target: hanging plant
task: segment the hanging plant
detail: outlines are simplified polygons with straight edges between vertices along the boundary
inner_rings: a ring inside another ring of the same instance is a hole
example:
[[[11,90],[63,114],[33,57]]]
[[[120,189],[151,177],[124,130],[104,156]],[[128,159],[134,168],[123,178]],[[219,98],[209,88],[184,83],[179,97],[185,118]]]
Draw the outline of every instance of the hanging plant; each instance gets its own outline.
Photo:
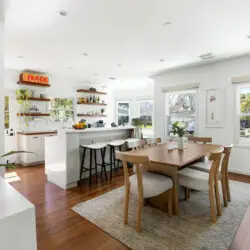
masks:
[[[21,113],[28,113],[29,111],[30,104],[29,97],[31,97],[31,93],[29,89],[24,89],[20,88],[15,91],[16,95],[17,101],[20,106]],[[24,116],[23,117],[25,125],[28,126],[29,118],[30,117]]]

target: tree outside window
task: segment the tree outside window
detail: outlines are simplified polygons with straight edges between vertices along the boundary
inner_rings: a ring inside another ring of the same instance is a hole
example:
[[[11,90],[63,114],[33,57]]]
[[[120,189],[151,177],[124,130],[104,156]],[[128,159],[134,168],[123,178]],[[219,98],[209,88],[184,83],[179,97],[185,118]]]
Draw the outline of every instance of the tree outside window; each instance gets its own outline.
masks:
[[[10,125],[10,114],[9,110],[10,112],[9,107],[9,96],[5,96],[4,103],[4,121],[5,129],[9,129]]]
[[[153,100],[144,100],[140,101],[140,119],[142,123],[143,123],[142,128],[148,129],[152,129],[153,111]]]
[[[117,102],[117,120],[118,126],[123,125],[125,125],[129,123],[130,121],[130,103],[128,102]]]
[[[50,100],[50,118],[52,121],[56,121],[61,122],[59,121],[68,122],[73,122],[74,120],[74,116],[73,99],[67,98],[55,98]]]
[[[195,133],[195,129],[196,107],[196,92],[193,90],[187,90],[189,91],[185,91],[171,92],[167,94],[167,105],[168,127],[168,135],[174,135],[171,133],[172,129],[172,124],[177,121],[184,123],[187,126],[187,130],[188,134],[193,134]]]

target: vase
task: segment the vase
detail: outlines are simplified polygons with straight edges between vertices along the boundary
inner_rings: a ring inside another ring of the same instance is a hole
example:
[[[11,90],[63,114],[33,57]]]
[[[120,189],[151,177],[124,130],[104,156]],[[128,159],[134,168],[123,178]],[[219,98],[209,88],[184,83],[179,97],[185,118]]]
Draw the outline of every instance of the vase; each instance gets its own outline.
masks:
[[[139,127],[135,127],[137,128],[134,128],[134,138],[139,139],[141,139],[141,129]]]
[[[183,149],[184,147],[184,137],[178,137],[178,149]]]

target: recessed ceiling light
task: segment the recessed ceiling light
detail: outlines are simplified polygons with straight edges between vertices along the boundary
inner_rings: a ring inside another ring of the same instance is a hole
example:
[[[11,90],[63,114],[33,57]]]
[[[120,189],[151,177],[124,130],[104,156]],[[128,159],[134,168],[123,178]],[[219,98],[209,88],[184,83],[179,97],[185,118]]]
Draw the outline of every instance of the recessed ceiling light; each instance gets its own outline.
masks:
[[[162,26],[166,26],[172,24],[172,22],[168,21],[167,21],[163,23]]]
[[[99,75],[97,74],[93,74],[93,76],[97,77]]]
[[[160,62],[164,62],[165,60],[164,59],[160,59]]]
[[[122,67],[122,64],[118,64],[117,67]]]
[[[250,39],[250,35],[248,35],[247,38]]]
[[[209,59],[214,58],[213,54],[211,52],[209,53],[203,54],[199,56],[201,59],[205,60]]]
[[[60,15],[63,16],[67,16],[68,12],[65,10],[60,10]]]
[[[72,70],[74,68],[72,67],[67,67],[68,70]]]
[[[86,53],[82,53],[82,55],[87,56],[89,55]]]
[[[17,58],[21,59],[25,58],[22,56],[17,56]]]
[[[114,77],[110,77],[107,79],[112,80],[116,80],[116,78]]]

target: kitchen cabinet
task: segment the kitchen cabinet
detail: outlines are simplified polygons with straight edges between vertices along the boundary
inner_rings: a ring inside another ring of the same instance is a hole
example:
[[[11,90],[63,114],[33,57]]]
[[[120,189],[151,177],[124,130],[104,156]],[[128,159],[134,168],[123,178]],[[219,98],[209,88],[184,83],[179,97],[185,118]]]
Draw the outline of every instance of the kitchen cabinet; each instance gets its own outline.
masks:
[[[45,160],[45,137],[51,137],[56,135],[56,133],[29,133],[31,134],[25,133],[20,133],[16,136],[18,136],[18,150],[33,152],[34,153],[29,153],[19,154],[19,163],[25,166],[34,165],[43,163]]]

